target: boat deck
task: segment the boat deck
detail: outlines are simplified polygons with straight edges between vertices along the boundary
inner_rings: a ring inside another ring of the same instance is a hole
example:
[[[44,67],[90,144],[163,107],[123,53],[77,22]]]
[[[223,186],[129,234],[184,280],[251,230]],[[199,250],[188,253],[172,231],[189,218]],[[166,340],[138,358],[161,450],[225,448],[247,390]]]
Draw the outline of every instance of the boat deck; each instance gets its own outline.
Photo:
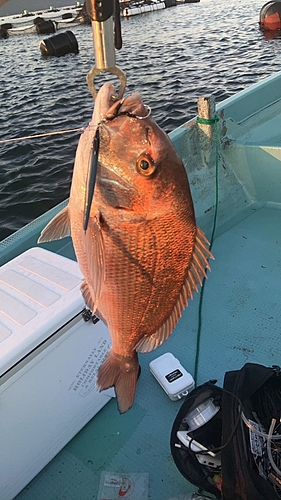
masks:
[[[119,415],[115,399],[111,400],[90,422],[15,499],[20,500],[84,500],[97,499],[100,479],[102,471],[149,474],[149,498],[155,500],[184,499],[184,495],[197,489],[188,484],[176,468],[171,457],[169,443],[171,427],[182,402],[172,402],[150,374],[148,365],[151,360],[165,352],[172,352],[190,373],[194,373],[199,311],[199,293],[194,299],[189,305],[170,339],[158,350],[140,357],[142,370],[137,389],[135,403],[132,409],[123,415]],[[212,271],[205,283],[203,302],[201,313],[202,326],[199,359],[198,384],[216,378],[221,386],[225,371],[238,369],[248,362],[255,362],[270,366],[280,363],[281,296],[280,292],[281,274],[281,256],[280,205],[271,203],[260,205],[254,204],[247,208],[242,219],[228,222],[228,227],[215,238],[212,250],[216,260],[211,262]],[[64,255],[73,257],[72,245],[59,242],[64,245],[61,251]]]

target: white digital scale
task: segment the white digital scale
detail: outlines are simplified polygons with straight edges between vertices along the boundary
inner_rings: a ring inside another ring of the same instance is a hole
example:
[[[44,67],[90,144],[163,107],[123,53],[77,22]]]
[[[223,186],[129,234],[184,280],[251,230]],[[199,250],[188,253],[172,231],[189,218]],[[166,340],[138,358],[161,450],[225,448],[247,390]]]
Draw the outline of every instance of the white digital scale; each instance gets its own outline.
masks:
[[[186,371],[179,361],[173,354],[168,352],[158,357],[149,363],[149,367],[151,372],[164,390],[171,400],[176,401],[186,396],[194,387],[194,380],[191,374]]]

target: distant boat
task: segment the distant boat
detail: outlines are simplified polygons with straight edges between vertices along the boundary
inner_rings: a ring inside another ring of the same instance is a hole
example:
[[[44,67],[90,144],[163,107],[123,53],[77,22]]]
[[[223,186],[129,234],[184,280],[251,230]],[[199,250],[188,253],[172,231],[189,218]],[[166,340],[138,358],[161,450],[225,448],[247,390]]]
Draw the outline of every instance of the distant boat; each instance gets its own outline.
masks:
[[[51,8],[47,10],[43,10],[34,12],[30,12],[26,10],[22,14],[9,16],[0,17],[0,28],[7,30],[8,35],[14,35],[23,34],[36,33],[36,20],[40,18],[45,21],[53,21],[56,25],[56,29],[65,28],[75,24],[82,24],[79,20],[75,21],[82,8],[80,5],[75,7],[63,7],[59,9],[55,9]]]
[[[120,4],[121,10],[121,12],[124,17],[128,17],[145,13],[153,11],[161,10],[166,8],[166,5],[164,1],[161,1],[153,0],[148,2],[144,2],[146,1],[140,2],[130,2],[125,6],[127,7],[122,8],[122,4]]]

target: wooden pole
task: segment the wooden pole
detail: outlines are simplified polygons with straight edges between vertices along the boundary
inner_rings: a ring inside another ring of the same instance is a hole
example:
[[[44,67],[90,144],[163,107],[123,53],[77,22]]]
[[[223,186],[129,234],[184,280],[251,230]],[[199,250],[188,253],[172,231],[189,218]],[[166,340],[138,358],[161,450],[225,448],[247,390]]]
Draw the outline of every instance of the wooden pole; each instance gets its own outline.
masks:
[[[214,123],[197,123],[198,129],[199,140],[202,154],[202,159],[205,166],[209,164],[210,157],[212,148],[214,127]],[[215,100],[213,96],[209,96],[207,97],[200,97],[198,100],[198,118],[203,120],[212,121],[215,117],[216,110],[215,109]]]

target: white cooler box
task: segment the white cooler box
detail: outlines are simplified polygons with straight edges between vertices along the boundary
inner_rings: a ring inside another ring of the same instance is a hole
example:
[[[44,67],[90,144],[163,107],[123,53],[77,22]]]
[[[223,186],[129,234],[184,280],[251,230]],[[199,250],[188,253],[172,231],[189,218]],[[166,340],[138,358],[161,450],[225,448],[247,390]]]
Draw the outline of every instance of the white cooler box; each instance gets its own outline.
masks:
[[[0,268],[0,500],[12,500],[27,484],[111,398],[114,394],[112,389],[99,393],[95,385],[95,375],[110,346],[110,337],[107,327],[100,321],[95,324],[82,318],[84,303],[80,290],[82,276],[76,262],[40,248],[32,248]]]

